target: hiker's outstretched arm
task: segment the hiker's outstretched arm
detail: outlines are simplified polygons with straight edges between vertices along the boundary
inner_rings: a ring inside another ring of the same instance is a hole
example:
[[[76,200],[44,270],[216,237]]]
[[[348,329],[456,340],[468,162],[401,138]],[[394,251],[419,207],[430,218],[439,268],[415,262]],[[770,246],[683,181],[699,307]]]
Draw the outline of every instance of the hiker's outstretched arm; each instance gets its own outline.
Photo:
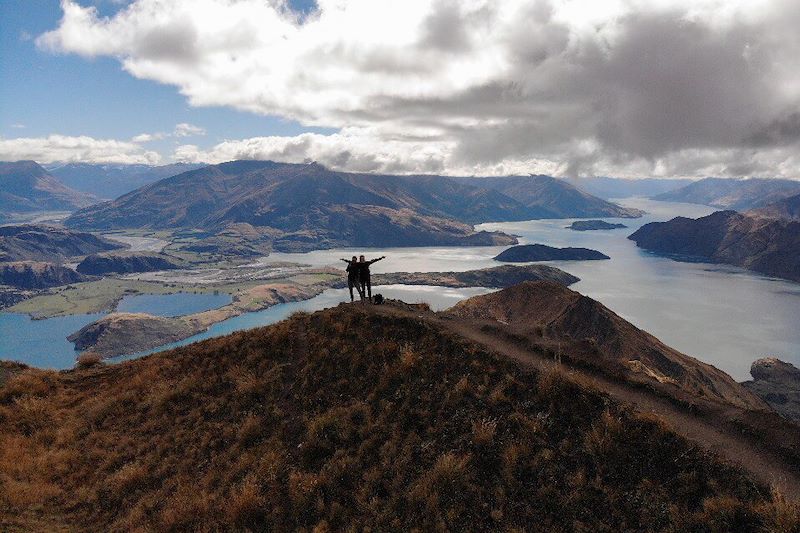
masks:
[[[343,258],[339,260],[343,261],[347,263],[350,263],[350,260],[348,260]]]
[[[381,256],[381,257],[371,260],[370,263],[374,263],[379,261],[386,258],[384,257],[386,256]]]

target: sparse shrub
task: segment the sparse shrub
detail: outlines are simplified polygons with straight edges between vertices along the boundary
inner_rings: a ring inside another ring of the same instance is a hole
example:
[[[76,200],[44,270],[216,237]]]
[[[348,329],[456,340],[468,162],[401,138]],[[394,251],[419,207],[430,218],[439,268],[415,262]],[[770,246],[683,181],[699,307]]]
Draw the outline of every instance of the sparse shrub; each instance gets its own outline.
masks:
[[[103,359],[101,355],[95,352],[87,351],[82,353],[78,356],[76,360],[78,368],[84,369],[94,367],[102,364]]]

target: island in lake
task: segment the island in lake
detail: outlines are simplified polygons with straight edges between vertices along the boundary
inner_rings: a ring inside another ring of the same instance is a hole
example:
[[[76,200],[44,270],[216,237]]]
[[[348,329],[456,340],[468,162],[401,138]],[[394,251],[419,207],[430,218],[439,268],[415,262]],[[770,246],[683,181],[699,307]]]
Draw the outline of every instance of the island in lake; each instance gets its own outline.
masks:
[[[569,226],[566,228],[576,231],[604,230],[626,228],[626,225],[617,223],[611,223],[601,220],[581,220],[579,221],[575,221]]]
[[[510,247],[499,254],[493,259],[503,262],[525,262],[540,261],[563,260],[599,260],[610,259],[610,257],[598,251],[586,248],[572,247],[558,248],[540,244],[530,244],[528,245],[519,245]]]

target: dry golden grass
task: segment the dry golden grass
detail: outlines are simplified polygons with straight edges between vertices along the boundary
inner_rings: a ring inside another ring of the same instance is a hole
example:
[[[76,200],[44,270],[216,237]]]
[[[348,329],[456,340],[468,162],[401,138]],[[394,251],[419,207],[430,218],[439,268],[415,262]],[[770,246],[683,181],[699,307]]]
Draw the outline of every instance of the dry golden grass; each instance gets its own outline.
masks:
[[[16,369],[0,387],[0,530],[157,531],[283,531],[400,530],[601,531],[620,530],[709,531],[797,531],[800,526],[798,505],[753,483],[742,472],[695,448],[655,420],[634,416],[599,393],[573,381],[560,367],[540,373],[524,370],[415,319],[379,316],[354,305],[313,314],[298,314],[288,321],[125,363],[59,373]]]

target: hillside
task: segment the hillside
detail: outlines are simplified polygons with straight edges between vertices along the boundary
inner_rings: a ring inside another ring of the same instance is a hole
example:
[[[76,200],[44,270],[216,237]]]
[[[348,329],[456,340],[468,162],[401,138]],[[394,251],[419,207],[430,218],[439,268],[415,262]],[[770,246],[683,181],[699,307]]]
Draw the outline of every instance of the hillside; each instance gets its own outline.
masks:
[[[42,261],[51,261],[124,248],[124,245],[109,240],[89,233],[73,231],[42,225],[17,225],[15,226],[0,226],[0,261],[23,261],[27,260]]]
[[[773,530],[799,527],[800,511],[734,466],[669,430],[665,424],[557,371],[521,365],[455,333],[423,307],[394,304],[387,306],[345,305],[312,314],[298,314],[279,324],[215,339],[129,362],[58,373],[8,367],[14,375],[0,389],[0,483],[0,528],[99,530],[250,530],[265,531],[412,530],[509,530],[535,527],[547,530]]]
[[[613,217],[634,218],[642,215],[642,211],[632,208],[627,208],[619,206],[580,190],[566,181],[543,175],[472,178],[453,178],[461,183],[495,190],[520,202],[537,214],[527,218],[568,218]]]
[[[640,247],[657,253],[668,254],[739,266],[764,274],[800,282],[800,222],[766,218],[728,211],[721,211],[696,219],[677,217],[667,222],[648,223],[628,237]]]
[[[761,217],[784,219],[789,220],[800,221],[800,194],[771,203],[761,208],[749,211],[748,214]]]
[[[205,166],[205,164],[193,163],[176,163],[167,165],[157,166],[142,164],[104,164],[82,163],[69,163],[49,168],[49,172],[67,186],[75,190],[90,194],[103,199],[113,199],[146,185],[168,177]]]
[[[62,183],[34,161],[19,161],[15,162],[0,162],[0,213],[22,213],[36,211],[72,211],[92,204],[97,201],[95,197],[69,188]]]
[[[506,289],[460,302],[445,313],[455,317],[498,321],[508,326],[514,334],[522,336],[530,342],[553,345],[557,343],[583,343],[583,346],[572,346],[565,352],[570,361],[591,366],[611,375],[620,375],[631,381],[640,381],[676,387],[694,396],[708,398],[752,409],[764,409],[766,405],[723,372],[666,346],[651,335],[635,327],[598,302],[556,283],[542,281],[522,283]]]
[[[744,179],[706,178],[678,189],[654,196],[655,200],[680,202],[707,205],[727,210],[743,211],[761,207],[790,196],[800,194],[800,181],[796,180],[774,179],[760,179],[756,178]]]
[[[265,161],[235,161],[202,168],[165,179],[132,192],[115,200],[87,208],[71,216],[66,222],[69,227],[99,230],[130,228],[168,229],[189,228],[220,234],[232,226],[247,225],[261,229],[261,235],[269,234],[277,250],[296,251],[347,245],[362,246],[476,245],[512,243],[513,239],[499,234],[474,233],[471,225],[480,222],[583,215],[587,213],[605,216],[634,216],[638,214],[578,191],[567,184],[551,178],[502,178],[526,190],[525,194],[513,196],[489,186],[498,180],[428,176],[394,176],[335,172],[316,164],[288,164]],[[207,244],[216,250],[228,247],[224,238],[218,238]]]
[[[25,262],[0,262],[0,284],[26,290],[41,289],[85,281],[93,278],[83,275],[69,268],[59,265],[43,262],[23,261]]]

